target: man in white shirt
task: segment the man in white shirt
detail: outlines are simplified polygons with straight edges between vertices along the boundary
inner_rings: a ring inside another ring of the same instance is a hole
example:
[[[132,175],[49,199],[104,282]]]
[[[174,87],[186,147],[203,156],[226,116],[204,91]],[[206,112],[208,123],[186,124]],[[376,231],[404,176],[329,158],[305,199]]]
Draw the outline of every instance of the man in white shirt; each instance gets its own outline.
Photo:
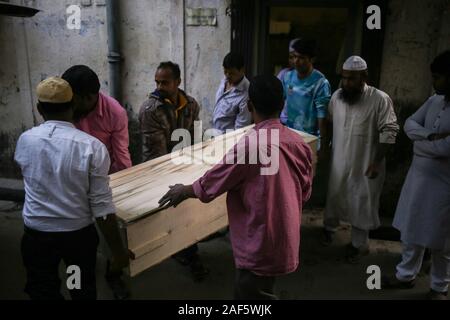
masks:
[[[450,281],[450,49],[435,58],[430,67],[433,78],[433,84],[436,94],[432,96],[410,117],[405,122],[404,131],[413,142],[414,148],[414,155],[412,163],[402,189],[394,219],[393,226],[401,232],[401,239],[403,247],[401,262],[396,266],[396,275],[382,279],[382,288],[399,288],[408,289],[414,286],[423,261],[425,250],[429,248],[431,255],[430,290],[429,298],[435,300],[446,300]]]
[[[22,255],[27,274],[26,291],[32,299],[63,299],[60,290],[61,281],[58,276],[58,265],[63,260],[67,267],[72,266],[79,267],[81,288],[68,288],[72,299],[96,299],[96,281],[95,272],[98,235],[94,225],[95,219],[113,254],[112,269],[120,270],[128,265],[128,255],[122,244],[117,224],[108,175],[110,161],[107,149],[99,140],[75,128],[72,123],[73,115],[73,93],[69,84],[61,78],[51,77],[41,82],[37,87],[38,109],[45,120],[44,123],[23,133],[18,140],[14,158],[21,168],[24,181],[26,195],[23,211],[25,230],[21,246]]]
[[[238,53],[231,52],[226,55],[223,61],[223,68],[225,77],[221,83],[216,94],[216,101],[213,113],[213,128],[224,134],[227,130],[235,130],[250,125],[252,121],[251,113],[247,109],[249,82],[245,75],[245,71],[244,58]]]

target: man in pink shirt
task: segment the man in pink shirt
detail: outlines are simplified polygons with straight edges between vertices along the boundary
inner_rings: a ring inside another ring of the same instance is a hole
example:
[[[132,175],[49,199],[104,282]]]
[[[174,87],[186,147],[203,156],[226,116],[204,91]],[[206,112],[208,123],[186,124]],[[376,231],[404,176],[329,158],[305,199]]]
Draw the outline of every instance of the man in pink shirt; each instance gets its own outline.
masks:
[[[109,153],[111,159],[110,174],[117,172],[130,167],[132,165],[128,148],[129,144],[128,125],[128,119],[126,111],[115,99],[99,91],[100,87],[99,79],[96,73],[88,67],[83,65],[76,65],[68,69],[62,76],[71,86],[75,95],[76,110],[75,111],[75,124],[76,128],[89,134],[100,140],[106,147]]]
[[[275,277],[293,272],[297,269],[299,262],[300,229],[302,206],[310,198],[312,179],[312,151],[299,135],[282,125],[278,118],[283,106],[283,90],[281,82],[274,76],[258,76],[250,82],[248,108],[255,121],[255,129],[242,138],[220,163],[215,166],[193,184],[187,186],[179,184],[172,186],[159,202],[161,206],[168,205],[176,206],[187,198],[197,198],[204,202],[209,202],[227,191],[227,205],[230,229],[230,235],[236,268],[235,299],[275,299],[274,289]],[[259,161],[251,161],[254,155],[253,150],[257,150]],[[262,161],[262,157],[270,158],[270,163]]]
[[[128,123],[128,119],[126,111],[114,98],[108,96],[100,91],[100,82],[98,76],[92,69],[84,65],[74,65],[63,73],[62,78],[68,82],[72,88],[74,95],[75,110],[74,111],[74,124],[76,128],[100,140],[106,147],[110,156],[111,164],[109,170],[109,174],[117,172],[132,166],[131,160],[128,148],[129,144]],[[110,272],[110,261],[108,260],[105,278],[106,278],[114,294],[117,299],[124,299],[129,296],[129,292],[121,278],[123,273]],[[104,243],[101,247],[105,248]]]

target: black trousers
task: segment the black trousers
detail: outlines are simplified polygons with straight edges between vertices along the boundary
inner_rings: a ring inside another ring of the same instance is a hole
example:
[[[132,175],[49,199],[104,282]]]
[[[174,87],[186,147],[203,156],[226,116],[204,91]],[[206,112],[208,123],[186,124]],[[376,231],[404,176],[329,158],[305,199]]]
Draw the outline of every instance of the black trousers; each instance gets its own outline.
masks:
[[[234,300],[276,300],[278,299],[274,292],[274,287],[276,278],[271,276],[259,276],[248,270],[238,269],[236,271],[235,279]]]
[[[61,283],[59,276],[59,265],[62,259],[67,267],[73,265],[80,267],[80,277],[81,288],[69,290],[72,300],[91,299],[96,299],[96,277],[95,273],[96,265],[96,254],[99,241],[98,235],[94,224],[89,226],[79,230],[71,232],[41,232],[25,227],[25,231],[22,239],[21,248],[22,256],[27,275],[25,291],[33,300],[60,300],[64,299],[60,291]]]

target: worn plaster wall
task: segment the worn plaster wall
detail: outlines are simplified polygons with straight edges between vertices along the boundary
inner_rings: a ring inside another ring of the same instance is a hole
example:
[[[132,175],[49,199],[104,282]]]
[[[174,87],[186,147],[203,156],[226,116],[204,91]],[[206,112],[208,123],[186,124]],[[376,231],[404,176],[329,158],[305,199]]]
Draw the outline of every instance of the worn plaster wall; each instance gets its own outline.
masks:
[[[450,0],[431,0],[427,1],[419,0],[391,0],[387,20],[384,46],[380,87],[392,97],[400,126],[402,130],[406,119],[420,107],[423,103],[433,92],[429,64],[438,53],[450,49]],[[380,210],[383,215],[393,216],[403,184],[409,168],[412,157],[412,144],[408,137],[400,130],[395,147],[391,148],[387,158],[387,166],[388,170],[381,200]]]
[[[412,104],[418,107],[432,93],[431,76],[429,69],[429,65],[432,60],[439,52],[450,48],[450,0],[432,0],[428,1],[418,0],[391,0],[387,20],[380,87],[389,94],[396,101],[401,104]]]
[[[82,7],[82,21],[80,30],[69,30],[66,26],[66,9],[68,5],[80,3],[80,1],[69,1],[38,0],[22,1],[17,0],[10,3],[40,8],[42,11],[32,18],[23,18],[0,16],[0,135],[1,139],[0,150],[0,175],[8,177],[18,176],[18,171],[12,160],[17,138],[23,131],[43,121],[35,108],[36,100],[34,89],[41,80],[52,75],[60,75],[69,67],[74,64],[87,64],[97,71],[102,81],[103,89],[108,90],[106,78],[107,64],[105,57],[106,49],[106,28],[105,23],[106,15],[104,6]]]
[[[230,51],[230,45],[231,19],[226,14],[226,9],[231,1],[229,0],[186,0],[186,7],[194,8],[198,7],[209,8],[217,8],[217,26],[186,26],[185,52],[186,56],[186,90],[200,103],[202,110],[200,117],[203,122],[204,129],[210,127],[212,123],[212,114],[215,102],[215,94],[218,87],[223,76],[223,71],[222,64],[224,56]]]
[[[42,10],[33,18],[0,17],[0,176],[9,177],[18,176],[18,172],[13,163],[13,154],[17,138],[23,131],[43,121],[35,107],[36,101],[34,90],[39,81],[51,75],[60,75],[70,66],[76,64],[86,64],[96,71],[99,76],[103,91],[108,92],[108,58],[106,16],[105,0],[12,0],[11,3],[30,6]],[[230,46],[230,19],[224,14],[230,0],[205,0],[201,1],[189,0],[121,0],[120,5],[120,26],[121,52],[123,57],[122,72],[123,105],[128,111],[130,122],[130,147],[135,163],[139,157],[139,137],[137,123],[137,112],[150,91],[154,90],[154,73],[160,61],[171,60],[179,64],[182,72],[182,88],[197,99],[202,108],[201,119],[205,121],[205,127],[209,126],[216,88],[222,76],[221,63]],[[205,7],[218,8],[218,26],[210,27],[185,27],[184,12],[185,7]],[[66,8],[71,4],[79,5],[81,9],[81,30],[69,30],[66,26],[67,17]]]

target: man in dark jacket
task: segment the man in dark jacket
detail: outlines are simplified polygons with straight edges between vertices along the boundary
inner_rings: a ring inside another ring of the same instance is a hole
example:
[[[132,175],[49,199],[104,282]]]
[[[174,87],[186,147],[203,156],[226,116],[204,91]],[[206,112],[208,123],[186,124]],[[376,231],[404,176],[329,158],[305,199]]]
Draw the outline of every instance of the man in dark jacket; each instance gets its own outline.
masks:
[[[160,63],[157,69],[155,76],[156,89],[143,104],[140,109],[139,115],[140,129],[143,140],[142,143],[142,162],[148,161],[172,152],[175,146],[181,142],[171,140],[172,134],[176,129],[187,129],[190,133],[191,141],[186,141],[188,145],[192,143],[194,135],[194,122],[199,120],[199,114],[200,108],[195,99],[189,96],[179,88],[181,82],[179,65],[169,61]],[[183,265],[189,266],[195,280],[200,280],[208,273],[208,269],[204,267],[197,253],[198,247],[196,244],[177,253],[174,258]]]
[[[198,121],[200,108],[198,104],[194,99],[178,88],[181,82],[179,65],[170,62],[162,62],[158,67],[155,75],[156,89],[142,105],[139,114],[140,128],[143,139],[142,148],[142,162],[147,161],[164,155],[170,153],[179,142],[175,141],[171,141],[172,132],[177,129],[185,129],[190,131],[192,138],[194,135],[194,121]]]

